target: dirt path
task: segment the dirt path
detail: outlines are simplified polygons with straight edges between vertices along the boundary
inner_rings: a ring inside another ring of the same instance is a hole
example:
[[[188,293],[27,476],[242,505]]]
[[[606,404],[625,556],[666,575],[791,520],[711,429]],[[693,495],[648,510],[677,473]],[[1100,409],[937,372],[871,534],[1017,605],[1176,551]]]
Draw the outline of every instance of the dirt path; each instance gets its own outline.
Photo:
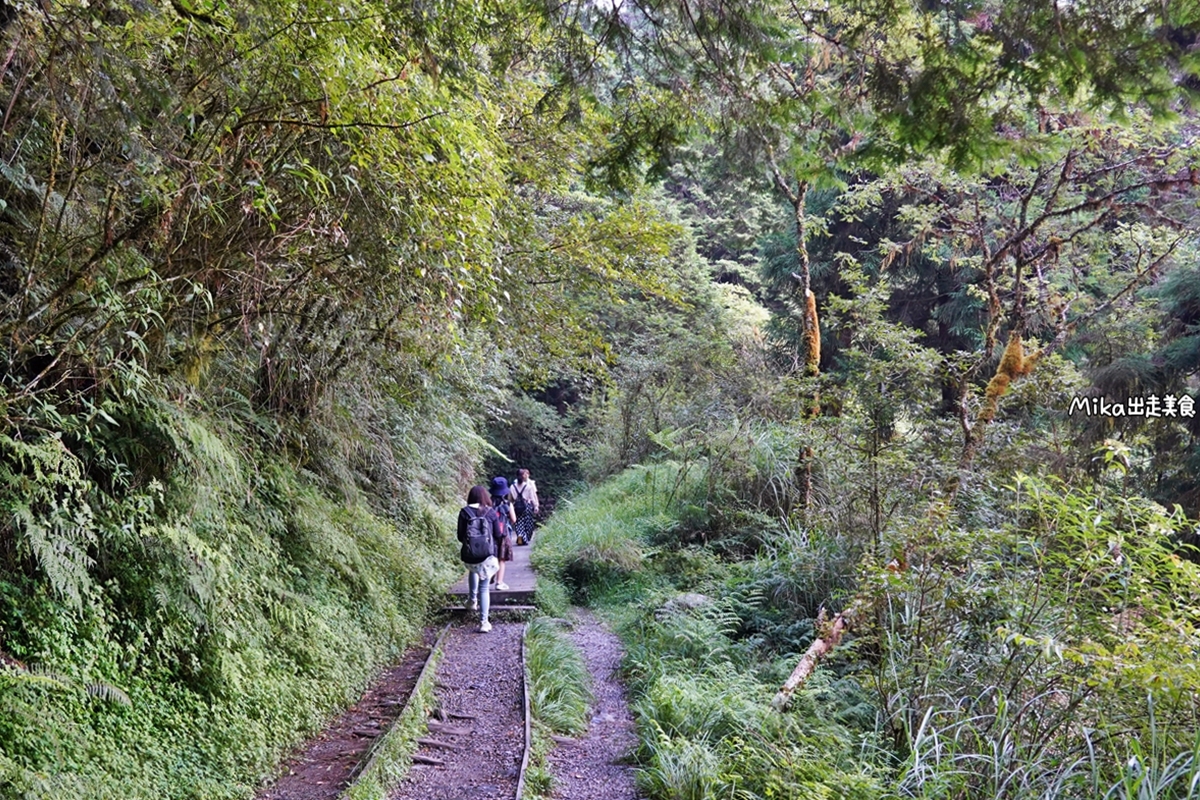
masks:
[[[359,701],[316,737],[303,745],[285,764],[277,781],[257,795],[256,800],[333,800],[348,784],[369,748],[380,735],[388,730],[402,711],[428,655],[437,633],[432,629],[426,629],[423,645],[408,650],[398,663],[386,669],[372,684]]]
[[[450,630],[444,643],[444,655],[437,670],[435,691],[445,723],[431,721],[429,738],[449,746],[422,745],[417,756],[443,762],[438,765],[415,763],[397,791],[390,796],[395,800],[514,800],[524,745],[522,670],[520,655],[523,624],[494,622],[490,633],[478,633],[475,623]]]
[[[629,710],[624,689],[617,674],[623,652],[619,639],[588,611],[579,608],[571,638],[582,653],[592,677],[595,702],[587,735],[575,742],[559,744],[549,756],[550,768],[555,781],[555,797],[565,800],[636,800],[641,797],[636,787],[633,767],[624,762],[637,744],[634,722]]]

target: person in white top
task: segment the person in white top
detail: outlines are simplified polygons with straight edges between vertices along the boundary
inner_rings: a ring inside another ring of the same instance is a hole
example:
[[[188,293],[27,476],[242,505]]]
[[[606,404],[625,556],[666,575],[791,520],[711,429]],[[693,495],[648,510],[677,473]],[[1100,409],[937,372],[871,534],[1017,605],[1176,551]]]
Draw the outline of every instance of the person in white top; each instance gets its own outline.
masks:
[[[531,544],[534,530],[535,515],[541,510],[535,482],[531,479],[529,470],[523,468],[518,470],[518,481],[511,486],[509,495],[513,502],[513,506],[517,517],[515,524],[518,544]]]

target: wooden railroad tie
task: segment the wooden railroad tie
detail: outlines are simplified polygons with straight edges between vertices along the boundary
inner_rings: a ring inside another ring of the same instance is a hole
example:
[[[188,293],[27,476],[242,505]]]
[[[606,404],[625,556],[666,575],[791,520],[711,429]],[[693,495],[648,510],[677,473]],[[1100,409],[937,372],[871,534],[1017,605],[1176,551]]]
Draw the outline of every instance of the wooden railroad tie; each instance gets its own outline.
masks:
[[[455,750],[462,750],[466,745],[441,741],[428,738],[418,738],[416,741],[420,744],[431,747]]]
[[[433,766],[444,766],[445,762],[443,760],[432,757],[419,754],[415,754],[410,758],[414,764],[425,764]]]
[[[440,723],[434,720],[427,720],[427,727],[431,732],[454,736],[459,735],[465,736],[471,733],[472,729],[468,727],[458,727],[446,724]]]

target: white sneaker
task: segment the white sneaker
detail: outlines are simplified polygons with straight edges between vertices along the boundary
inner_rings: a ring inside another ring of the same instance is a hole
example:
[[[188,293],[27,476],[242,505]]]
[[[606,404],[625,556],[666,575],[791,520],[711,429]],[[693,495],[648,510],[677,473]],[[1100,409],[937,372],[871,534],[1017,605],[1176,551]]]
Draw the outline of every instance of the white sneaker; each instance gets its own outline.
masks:
[[[498,583],[496,589],[500,591],[505,591],[509,590],[509,586],[505,583]]]
[[[482,634],[491,631],[492,627],[490,622],[486,621],[481,622],[479,630]]]
[[[478,599],[476,597],[472,597],[468,604],[467,609],[470,611],[477,611],[479,607]]]

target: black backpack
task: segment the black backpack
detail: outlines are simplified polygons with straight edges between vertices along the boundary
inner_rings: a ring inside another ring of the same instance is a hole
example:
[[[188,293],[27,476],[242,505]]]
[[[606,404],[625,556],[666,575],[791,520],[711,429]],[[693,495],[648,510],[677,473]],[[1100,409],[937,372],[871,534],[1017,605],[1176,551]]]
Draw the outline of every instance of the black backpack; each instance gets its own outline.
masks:
[[[524,498],[523,491],[527,486],[522,487],[520,491],[509,492],[515,496],[513,504],[518,517],[524,516],[530,510],[528,501]]]
[[[467,511],[471,516],[466,529],[466,537],[462,544],[460,555],[462,562],[470,564],[478,564],[490,557],[495,555],[491,521],[486,511],[480,511],[467,507]]]

